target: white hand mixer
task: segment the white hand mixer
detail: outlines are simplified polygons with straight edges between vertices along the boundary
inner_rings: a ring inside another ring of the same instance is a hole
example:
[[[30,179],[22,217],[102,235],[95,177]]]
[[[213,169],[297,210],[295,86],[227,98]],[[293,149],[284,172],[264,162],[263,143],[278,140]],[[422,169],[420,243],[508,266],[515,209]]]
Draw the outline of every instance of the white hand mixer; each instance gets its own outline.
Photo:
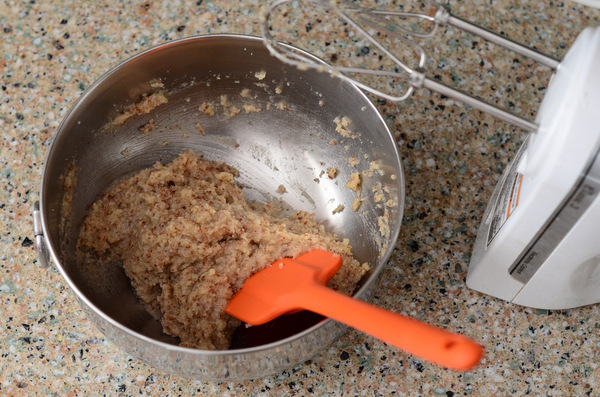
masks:
[[[262,20],[262,35],[271,53],[280,59],[301,68],[315,68],[350,81],[367,91],[391,101],[404,101],[418,88],[427,88],[492,115],[515,126],[531,132],[514,159],[505,171],[492,196],[479,230],[467,276],[467,285],[471,288],[521,305],[550,309],[562,309],[600,302],[600,109],[600,28],[587,28],[581,32],[563,60],[558,60],[452,15],[446,6],[432,3],[435,9],[433,14],[367,9],[344,0],[304,0],[305,4],[320,8],[328,15],[335,15],[374,46],[396,66],[394,70],[337,66],[316,62],[311,58],[279,44],[271,32],[271,16],[275,10],[290,4],[295,0],[279,0],[269,7]],[[483,101],[428,77],[425,70],[426,53],[413,39],[434,35],[438,27],[446,25],[456,27],[547,66],[555,71],[535,120],[529,120],[500,107]],[[407,88],[399,95],[384,92],[353,77],[361,74],[397,78],[406,82]],[[396,57],[382,42],[381,32],[416,51],[417,67],[411,67]],[[394,18],[408,19],[431,24],[428,30],[407,29],[393,22]]]

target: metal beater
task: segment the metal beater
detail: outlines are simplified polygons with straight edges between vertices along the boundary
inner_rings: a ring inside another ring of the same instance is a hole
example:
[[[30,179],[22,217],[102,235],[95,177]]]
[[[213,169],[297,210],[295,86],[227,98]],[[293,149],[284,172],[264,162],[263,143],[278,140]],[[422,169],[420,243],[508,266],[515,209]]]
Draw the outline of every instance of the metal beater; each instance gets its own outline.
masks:
[[[338,66],[320,63],[303,53],[294,51],[278,42],[273,36],[270,29],[271,16],[274,10],[297,0],[280,0],[271,4],[261,19],[261,28],[264,41],[271,53],[281,60],[299,67],[313,68],[325,71],[351,82],[363,89],[385,99],[396,102],[405,100],[418,88],[426,88],[478,109],[516,126],[533,132],[538,130],[538,124],[504,109],[476,98],[464,92],[427,77],[425,67],[427,55],[424,49],[412,39],[432,37],[440,26],[452,26],[473,34],[516,53],[532,59],[554,70],[558,68],[561,61],[492,32],[451,14],[448,6],[426,0],[434,9],[434,15],[421,13],[368,9],[344,0],[304,0],[304,2],[334,13],[366,39],[397,65],[399,71],[380,70]],[[411,67],[390,52],[380,41],[367,31],[366,27],[375,28],[411,47],[418,55],[418,66]],[[391,95],[375,88],[364,84],[347,74],[364,74],[404,79],[407,83],[408,87],[402,95]],[[407,29],[391,22],[389,17],[411,18],[419,22],[425,22],[432,26],[424,32]]]

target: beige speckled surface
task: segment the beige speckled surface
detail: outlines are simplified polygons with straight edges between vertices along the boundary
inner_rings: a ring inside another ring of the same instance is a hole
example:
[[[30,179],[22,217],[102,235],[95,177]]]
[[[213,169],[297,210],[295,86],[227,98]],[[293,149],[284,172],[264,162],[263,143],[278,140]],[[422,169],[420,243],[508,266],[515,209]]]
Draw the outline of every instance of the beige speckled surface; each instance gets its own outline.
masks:
[[[524,132],[426,91],[417,92],[409,101],[396,105],[377,100],[377,104],[397,139],[407,178],[406,215],[397,248],[383,275],[374,303],[478,339],[485,347],[488,355],[475,371],[455,374],[411,357],[358,332],[349,332],[319,356],[280,375],[248,382],[215,383],[186,380],[162,373],[133,359],[106,340],[85,318],[57,269],[40,270],[33,241],[31,215],[47,147],[62,117],[77,98],[100,75],[134,53],[169,40],[191,35],[217,32],[258,33],[258,12],[261,1],[84,2],[63,0],[0,1],[0,221],[4,224],[0,236],[0,395],[116,395],[133,396],[242,395],[246,396],[321,395],[493,396],[522,395],[559,396],[600,395],[600,312],[598,305],[559,312],[523,308],[468,290],[464,281],[477,227],[488,199],[502,171],[524,137]],[[431,75],[494,100],[530,118],[535,114],[550,76],[548,70],[532,62],[509,54],[470,36],[448,28],[428,48],[433,59]],[[550,55],[561,58],[582,28],[600,24],[600,12],[569,1],[451,0],[454,13],[532,45]]]

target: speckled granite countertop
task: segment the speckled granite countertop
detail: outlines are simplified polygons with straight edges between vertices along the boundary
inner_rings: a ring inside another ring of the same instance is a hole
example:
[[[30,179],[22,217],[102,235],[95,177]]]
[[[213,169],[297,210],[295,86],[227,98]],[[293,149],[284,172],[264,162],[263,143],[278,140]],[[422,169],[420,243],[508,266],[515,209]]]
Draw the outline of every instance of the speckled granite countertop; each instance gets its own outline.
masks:
[[[489,197],[503,170],[525,136],[524,132],[474,110],[468,110],[440,96],[422,90],[406,102],[396,105],[379,100],[375,101],[397,139],[407,178],[405,217],[397,249],[383,274],[375,303],[476,338],[484,345],[488,354],[480,366],[470,373],[454,373],[415,359],[365,335],[351,331],[314,359],[279,375],[248,382],[212,383],[181,379],[146,366],[111,344],[84,316],[68,287],[56,269],[40,270],[33,241],[31,216],[48,142],[68,108],[95,79],[122,60],[139,51],[169,40],[197,34],[228,32],[258,34],[258,12],[261,2],[254,0],[144,2],[140,1],[82,2],[65,0],[29,1],[0,2],[0,162],[1,169],[0,218],[2,222],[0,260],[0,395],[150,395],[154,396],[227,395],[263,396],[272,395],[344,395],[477,396],[534,395],[555,396],[600,395],[600,310],[598,305],[560,312],[523,308],[467,289],[464,281],[477,228]],[[529,117],[534,116],[550,76],[548,70],[528,60],[508,54],[467,35],[448,29],[428,52],[440,62],[433,66],[432,74]],[[563,56],[581,28],[600,24],[600,12],[569,1],[451,0],[453,12],[559,58]]]

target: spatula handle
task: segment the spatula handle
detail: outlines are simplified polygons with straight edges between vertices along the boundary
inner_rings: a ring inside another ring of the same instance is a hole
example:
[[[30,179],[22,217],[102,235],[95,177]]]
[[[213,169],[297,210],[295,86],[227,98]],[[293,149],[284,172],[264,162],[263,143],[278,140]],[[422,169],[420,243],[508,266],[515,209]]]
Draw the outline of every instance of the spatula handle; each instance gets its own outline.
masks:
[[[303,306],[307,309],[323,315],[362,331],[400,349],[426,360],[454,370],[467,370],[475,366],[483,356],[483,350],[480,345],[465,337],[380,308],[347,296],[319,284],[306,289],[306,296],[303,296]]]

